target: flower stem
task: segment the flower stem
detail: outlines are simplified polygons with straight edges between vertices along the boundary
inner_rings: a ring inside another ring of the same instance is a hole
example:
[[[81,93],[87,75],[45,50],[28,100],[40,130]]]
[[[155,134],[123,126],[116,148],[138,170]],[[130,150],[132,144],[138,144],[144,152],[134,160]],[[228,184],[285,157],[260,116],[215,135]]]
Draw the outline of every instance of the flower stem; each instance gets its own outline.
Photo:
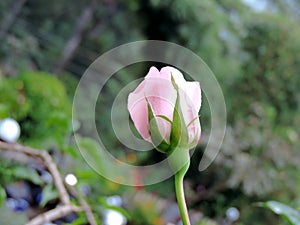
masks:
[[[183,179],[189,167],[190,162],[188,161],[175,175],[175,189],[177,201],[181,217],[183,225],[190,225],[190,221],[189,219],[188,212],[185,199],[183,183]]]

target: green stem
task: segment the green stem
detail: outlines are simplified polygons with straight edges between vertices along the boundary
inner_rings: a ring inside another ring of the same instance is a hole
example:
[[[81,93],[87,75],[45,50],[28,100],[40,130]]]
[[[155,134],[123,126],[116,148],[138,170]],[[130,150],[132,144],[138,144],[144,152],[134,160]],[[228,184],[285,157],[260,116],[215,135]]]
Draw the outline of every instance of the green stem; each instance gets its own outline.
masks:
[[[189,162],[185,164],[185,166],[180,169],[175,175],[175,189],[177,201],[181,217],[183,225],[189,225],[191,224],[189,219],[188,212],[185,199],[183,183],[183,179],[189,167],[190,162],[188,161]]]

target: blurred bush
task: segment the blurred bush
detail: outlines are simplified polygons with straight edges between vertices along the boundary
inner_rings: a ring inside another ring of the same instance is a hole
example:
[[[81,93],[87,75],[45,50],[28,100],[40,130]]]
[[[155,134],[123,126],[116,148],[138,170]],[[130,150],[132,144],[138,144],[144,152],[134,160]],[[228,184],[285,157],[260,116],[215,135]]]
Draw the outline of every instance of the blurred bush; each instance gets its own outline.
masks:
[[[0,87],[0,114],[1,118],[10,117],[15,119],[20,123],[22,135],[21,136],[21,141],[26,144],[33,146],[46,148],[51,147],[63,147],[66,141],[66,139],[71,132],[71,105],[66,93],[63,83],[54,76],[44,72],[32,72],[26,71],[16,78],[1,78]]]

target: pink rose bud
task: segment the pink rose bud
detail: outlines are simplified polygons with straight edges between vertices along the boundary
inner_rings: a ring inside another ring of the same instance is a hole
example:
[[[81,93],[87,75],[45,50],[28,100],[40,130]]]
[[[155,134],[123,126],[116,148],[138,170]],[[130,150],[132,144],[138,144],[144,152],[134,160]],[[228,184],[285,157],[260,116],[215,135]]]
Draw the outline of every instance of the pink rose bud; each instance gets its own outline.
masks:
[[[189,149],[195,147],[199,141],[201,132],[200,123],[198,113],[201,106],[201,92],[199,82],[189,82],[185,80],[181,72],[172,67],[165,67],[160,70],[152,66],[145,78],[133,92],[129,94],[128,101],[128,109],[132,120],[137,130],[142,138],[152,143],[157,150],[169,154],[177,147]]]

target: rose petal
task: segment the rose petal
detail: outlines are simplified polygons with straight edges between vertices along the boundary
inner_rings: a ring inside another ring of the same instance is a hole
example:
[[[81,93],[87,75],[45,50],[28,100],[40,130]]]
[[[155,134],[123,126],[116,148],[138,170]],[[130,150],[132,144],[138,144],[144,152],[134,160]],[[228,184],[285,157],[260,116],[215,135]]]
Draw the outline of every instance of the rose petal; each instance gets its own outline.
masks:
[[[181,72],[175,68],[167,66],[168,67],[164,67],[160,70],[161,76],[169,80],[170,82],[171,80],[171,75],[172,75],[177,85],[180,87],[184,86],[186,82]]]
[[[176,92],[174,88],[170,82],[165,79],[155,77],[153,78],[149,78],[141,83],[134,92],[131,93],[128,98],[128,109],[135,126],[144,139],[150,141],[149,127],[148,118],[148,111],[146,99],[146,96],[151,105],[155,116],[162,115],[167,117],[172,121],[174,107],[176,99]],[[168,140],[170,132],[171,126],[168,122],[162,119],[157,119],[158,126],[164,137]],[[142,86],[142,91],[140,87],[140,86]]]
[[[160,73],[158,69],[156,67],[152,66],[149,71],[147,75],[146,74],[145,79],[152,78],[156,78],[154,77],[159,78],[161,79],[162,78]]]
[[[185,88],[185,92],[189,100],[188,102],[192,103],[194,108],[196,109],[194,110],[198,113],[201,107],[202,99],[200,86],[199,82],[186,82]]]
[[[149,133],[148,116],[148,112],[146,100],[143,98],[136,98],[139,96],[135,95],[137,94],[131,93],[128,98],[128,109],[130,113],[131,118],[134,123],[134,125],[140,134],[145,140],[150,141],[151,141],[150,135]]]
[[[198,113],[201,105],[201,93],[200,86],[198,82],[186,82],[185,92],[184,90],[180,90],[179,92],[181,97],[181,107],[185,122],[186,125],[188,125],[189,140],[190,142],[194,140],[196,134],[200,133],[200,125],[198,117]]]

